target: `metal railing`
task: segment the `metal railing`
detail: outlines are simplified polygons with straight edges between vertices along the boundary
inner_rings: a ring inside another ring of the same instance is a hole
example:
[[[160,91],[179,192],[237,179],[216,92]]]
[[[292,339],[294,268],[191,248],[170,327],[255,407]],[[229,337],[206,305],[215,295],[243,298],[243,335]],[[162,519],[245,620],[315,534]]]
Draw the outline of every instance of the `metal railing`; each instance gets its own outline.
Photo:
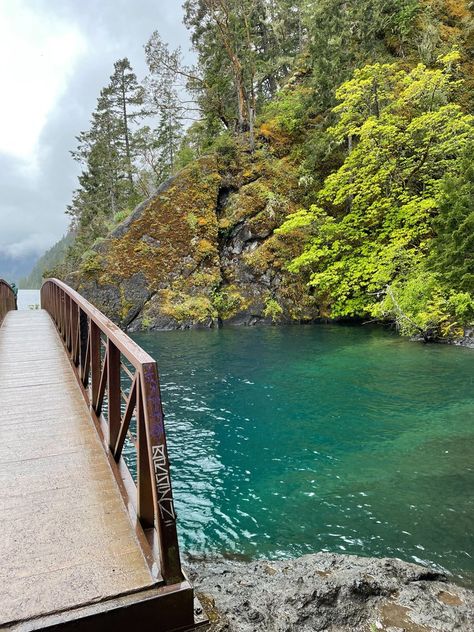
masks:
[[[4,318],[8,311],[17,309],[17,302],[15,293],[11,286],[4,280],[0,278],[0,327],[4,319]]]
[[[156,361],[103,314],[74,290],[58,279],[47,279],[41,287],[41,306],[50,314],[64,343],[88,404],[113,460],[117,464],[119,484],[124,483],[123,493],[132,504],[149,545],[152,557],[160,569],[164,584],[173,584],[183,581],[180,560],[168,457],[159,382]],[[136,453],[136,474],[134,478],[123,457],[124,446]]]

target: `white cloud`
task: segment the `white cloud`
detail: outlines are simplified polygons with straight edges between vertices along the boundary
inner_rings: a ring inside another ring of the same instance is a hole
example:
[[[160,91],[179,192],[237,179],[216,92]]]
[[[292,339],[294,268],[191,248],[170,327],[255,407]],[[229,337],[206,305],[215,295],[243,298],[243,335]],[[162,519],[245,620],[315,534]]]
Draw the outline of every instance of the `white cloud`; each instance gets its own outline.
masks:
[[[0,0],[0,277],[14,278],[10,263],[24,265],[20,274],[25,274],[33,256],[54,244],[66,231],[70,219],[63,213],[77,184],[78,166],[68,152],[76,146],[75,138],[80,131],[88,128],[100,89],[107,84],[115,61],[125,56],[129,58],[138,77],[143,78],[147,71],[142,47],[154,29],[158,28],[172,47],[180,45],[186,50],[189,43],[188,34],[182,23],[182,0]]]
[[[22,0],[0,0],[0,75],[2,83],[2,93],[0,101],[0,151],[33,162],[38,139],[50,113],[67,86],[67,81],[75,62],[86,49],[85,40],[78,28],[50,14],[35,12],[33,6]]]

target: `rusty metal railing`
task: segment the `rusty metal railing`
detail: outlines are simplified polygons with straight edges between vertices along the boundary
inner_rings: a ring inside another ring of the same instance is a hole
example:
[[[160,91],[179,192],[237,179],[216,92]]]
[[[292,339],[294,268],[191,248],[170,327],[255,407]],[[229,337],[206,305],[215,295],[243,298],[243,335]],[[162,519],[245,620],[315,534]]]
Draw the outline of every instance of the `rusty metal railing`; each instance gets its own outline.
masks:
[[[15,293],[11,286],[4,280],[0,278],[0,326],[2,323],[4,318],[8,311],[17,309],[17,302]]]
[[[41,287],[41,305],[51,316],[63,341],[94,419],[119,473],[118,478],[128,505],[132,504],[137,519],[150,546],[152,571],[157,575],[157,563],[161,571],[161,577],[166,584],[174,584],[183,581],[179,552],[174,508],[158,375],[156,362],[110,320],[69,286],[56,279],[47,279]],[[124,445],[136,452],[136,484],[123,457]]]

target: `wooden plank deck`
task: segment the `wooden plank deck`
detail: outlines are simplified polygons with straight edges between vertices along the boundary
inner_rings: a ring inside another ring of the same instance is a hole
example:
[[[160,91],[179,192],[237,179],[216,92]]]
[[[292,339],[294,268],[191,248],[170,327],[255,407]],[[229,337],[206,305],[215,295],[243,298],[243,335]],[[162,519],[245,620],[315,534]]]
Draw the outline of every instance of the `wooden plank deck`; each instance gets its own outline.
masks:
[[[136,536],[111,469],[61,341],[47,311],[9,311],[0,331],[0,627],[13,625],[14,629],[37,629],[41,626],[21,624],[55,613],[57,622],[62,623],[61,614],[87,604],[98,604],[122,595],[131,595],[158,584],[152,577]]]

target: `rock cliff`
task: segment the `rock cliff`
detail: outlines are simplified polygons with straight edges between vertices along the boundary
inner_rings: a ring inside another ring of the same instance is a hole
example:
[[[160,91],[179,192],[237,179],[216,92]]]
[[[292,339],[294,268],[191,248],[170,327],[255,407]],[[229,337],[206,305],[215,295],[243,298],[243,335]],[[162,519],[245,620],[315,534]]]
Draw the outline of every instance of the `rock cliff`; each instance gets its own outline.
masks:
[[[310,320],[318,316],[317,307],[303,282],[290,275],[283,267],[292,241],[281,240],[274,232],[288,214],[297,209],[298,185],[293,166],[284,158],[253,155],[243,152],[227,155],[224,151],[195,161],[162,185],[155,195],[138,206],[131,215],[98,244],[79,270],[66,279],[117,323],[130,331],[215,326],[221,323],[253,324],[260,321]]]

